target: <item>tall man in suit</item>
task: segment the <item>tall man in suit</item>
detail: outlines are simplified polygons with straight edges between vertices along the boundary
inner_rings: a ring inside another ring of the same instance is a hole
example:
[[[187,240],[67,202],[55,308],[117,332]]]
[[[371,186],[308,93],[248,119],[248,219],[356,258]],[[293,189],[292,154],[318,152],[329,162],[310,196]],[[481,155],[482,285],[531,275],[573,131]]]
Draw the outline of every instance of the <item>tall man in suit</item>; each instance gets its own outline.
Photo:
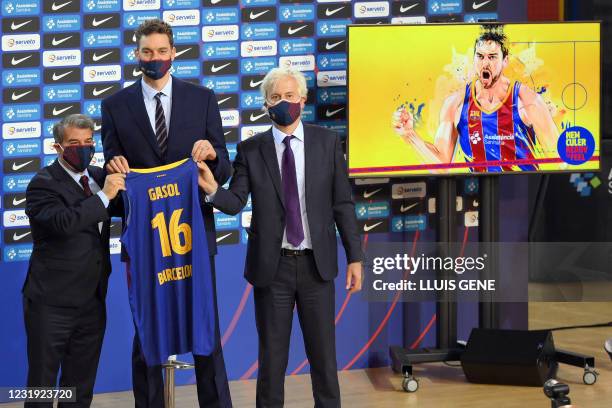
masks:
[[[68,116],[54,126],[53,131],[58,159],[52,164],[40,170],[29,183],[26,193],[26,213],[29,218],[33,240],[33,250],[23,291],[24,316],[27,338],[28,370],[27,385],[31,387],[56,387],[59,369],[61,365],[60,387],[76,387],[76,407],[90,407],[106,321],[105,297],[111,267],[109,249],[109,203],[124,186],[124,174],[117,174],[105,177],[103,169],[89,165],[94,153],[93,140],[94,122],[85,115],[76,114]],[[42,405],[25,403],[37,407]]]
[[[136,168],[150,168],[173,162],[190,156],[197,161],[206,161],[218,183],[224,184],[230,177],[231,168],[223,134],[220,114],[214,93],[208,89],[185,82],[171,75],[169,69],[176,54],[171,27],[160,19],[145,21],[136,31],[137,46],[136,53],[143,76],[141,80],[102,101],[102,139],[108,173],[128,172],[130,166]],[[218,320],[215,333],[217,346],[210,356],[194,356],[199,404],[202,408],[232,407],[220,340]],[[134,339],[132,362],[133,389],[136,407],[163,408],[163,387],[161,366],[148,367],[142,355],[138,339],[136,335]],[[214,286],[214,256],[216,252],[216,240],[212,206],[206,204],[203,193],[201,199]]]
[[[271,129],[238,144],[232,180],[228,190],[219,187],[206,163],[200,161],[200,184],[215,207],[229,214],[236,214],[245,206],[250,192],[252,200],[252,220],[247,232],[249,236],[244,277],[254,286],[255,315],[259,339],[259,368],[257,384],[257,407],[282,407],[284,402],[284,378],[287,366],[293,310],[296,303],[307,355],[310,363],[315,407],[340,407],[340,401],[335,346],[335,298],[334,279],[338,274],[337,258],[336,225],[340,233],[347,257],[346,289],[353,292],[361,289],[363,256],[341,142],[333,132],[321,127],[302,124],[300,118],[307,95],[306,80],[298,70],[275,68],[267,74],[261,85],[267,111],[273,122]]]

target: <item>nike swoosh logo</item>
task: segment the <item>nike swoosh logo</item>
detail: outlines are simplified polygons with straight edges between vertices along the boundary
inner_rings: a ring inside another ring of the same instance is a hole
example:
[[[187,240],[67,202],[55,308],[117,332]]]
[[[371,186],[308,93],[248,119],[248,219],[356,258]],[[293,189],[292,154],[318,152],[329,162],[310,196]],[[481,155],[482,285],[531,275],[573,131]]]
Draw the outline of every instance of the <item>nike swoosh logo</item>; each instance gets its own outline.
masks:
[[[111,52],[108,52],[101,55],[97,55],[96,53],[93,54],[92,59],[95,62],[97,62],[102,59],[111,54],[112,54],[112,50]]]
[[[368,232],[373,229],[382,224],[383,223],[382,221],[375,224],[371,225],[369,225],[365,224],[363,228],[364,232]]]
[[[186,48],[186,49],[176,53],[175,57],[178,57],[187,52],[190,50],[191,50],[192,47],[188,47],[190,48]]]
[[[326,42],[326,47],[325,45],[326,50],[331,50],[345,41],[346,40],[341,40],[341,41],[331,44],[328,42]]]
[[[30,234],[31,234],[31,231],[29,231],[23,234],[19,234],[19,235],[16,233],[13,234],[13,240],[16,241],[17,241],[25,237]]]
[[[73,72],[72,70],[60,75],[58,75],[55,73],[53,73],[52,79],[55,81],[59,80]]]
[[[71,3],[73,2],[71,1],[73,0],[69,1],[59,5],[56,5],[54,1],[51,8],[53,12],[61,9]]]
[[[332,10],[326,8],[325,15],[327,16],[331,16],[335,14],[344,8],[346,6],[342,6],[342,7]]]
[[[480,3],[476,3],[475,0],[472,5],[474,10],[477,10],[483,6],[491,2],[493,0],[488,0]]]
[[[227,101],[231,99],[231,97],[228,97],[223,99],[219,101],[218,100],[218,105],[220,105]]]
[[[74,36],[69,36],[60,40],[56,40],[55,36],[52,40],[52,45],[55,46],[59,45],[63,43],[73,37]]]
[[[11,27],[12,30],[17,30],[26,25],[30,23],[33,20],[29,20],[19,24],[15,24],[15,22],[12,22]]]
[[[254,13],[252,10],[250,13],[250,19],[252,20],[256,19],[270,11],[271,10],[265,10],[263,11],[258,13]]]
[[[98,96],[112,88],[112,86],[109,86],[109,87],[99,90],[96,89],[98,88],[94,88],[92,92],[93,96]]]
[[[17,65],[26,60],[32,57],[34,55],[32,54],[31,54],[27,56],[22,58],[17,59],[14,57],[12,58],[11,63],[13,66]]]
[[[479,125],[477,124],[479,123],[469,123],[468,126],[469,128],[473,128]]]
[[[13,163],[12,165],[12,169],[13,171],[17,171],[24,167],[33,162],[33,160],[31,160],[24,163],[18,165],[17,163]]]
[[[114,17],[112,16],[98,21],[95,17],[93,21],[92,22],[92,26],[97,27],[102,24],[112,19]]]
[[[262,80],[255,82],[252,80],[250,82],[250,87],[253,88],[254,88],[260,85],[263,81],[263,78]]]
[[[256,121],[266,115],[265,111],[264,113],[260,114],[262,115],[255,116],[253,115],[255,114],[251,113],[250,118],[250,120],[254,122],[255,121]]]
[[[228,234],[218,237],[216,240],[217,243],[232,235],[232,233],[228,233]]]
[[[326,110],[326,117],[330,117],[339,112],[343,110],[345,108],[343,107],[336,110],[330,112],[328,108],[328,110]]]
[[[214,73],[215,73],[221,70],[230,65],[231,65],[231,62],[223,65],[219,66],[218,67],[213,64],[211,68],[211,72]]]
[[[94,131],[97,131],[101,129],[101,125],[99,125],[95,124],[94,127]]]
[[[19,200],[15,197],[14,196],[12,204],[15,206],[17,206],[25,202],[26,200],[26,198],[21,199]]]
[[[302,30],[308,26],[306,25],[304,25],[294,29],[293,27],[289,27],[288,30],[288,34],[291,35],[292,35]]]
[[[134,67],[132,74],[132,76],[138,76],[142,75],[142,72],[139,70],[135,68]]]
[[[413,204],[412,204],[405,207],[402,205],[401,204],[400,211],[402,213],[403,213],[409,210],[419,204],[418,202]]]
[[[73,107],[74,106],[68,106],[68,107],[58,110],[54,107],[52,114],[55,116],[57,116],[65,112]]]
[[[224,136],[226,136],[230,133],[232,132],[230,131],[226,131],[228,132],[224,132]]]
[[[211,0],[211,4],[214,5],[222,1],[223,0]]]
[[[403,13],[419,5],[416,3],[409,6],[405,6],[407,7],[400,6],[400,13]]]
[[[32,90],[30,90],[18,95],[14,92],[13,93],[11,99],[14,101],[16,101],[20,99],[28,94],[32,92]]]
[[[375,190],[370,192],[364,191],[363,197],[366,198],[366,199],[371,197],[382,190],[382,188]]]

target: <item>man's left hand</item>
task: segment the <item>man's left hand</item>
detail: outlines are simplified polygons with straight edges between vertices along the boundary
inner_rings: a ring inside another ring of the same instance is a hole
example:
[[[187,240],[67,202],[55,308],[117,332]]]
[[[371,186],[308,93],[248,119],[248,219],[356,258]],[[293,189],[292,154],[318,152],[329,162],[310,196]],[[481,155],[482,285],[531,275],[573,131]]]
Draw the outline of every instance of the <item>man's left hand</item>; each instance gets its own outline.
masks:
[[[193,160],[197,162],[205,160],[215,160],[217,157],[216,151],[208,140],[199,140],[194,143],[192,151],[192,156]]]
[[[347,265],[346,282],[346,288],[350,293],[354,293],[361,290],[362,286],[362,266],[361,262],[354,262]]]

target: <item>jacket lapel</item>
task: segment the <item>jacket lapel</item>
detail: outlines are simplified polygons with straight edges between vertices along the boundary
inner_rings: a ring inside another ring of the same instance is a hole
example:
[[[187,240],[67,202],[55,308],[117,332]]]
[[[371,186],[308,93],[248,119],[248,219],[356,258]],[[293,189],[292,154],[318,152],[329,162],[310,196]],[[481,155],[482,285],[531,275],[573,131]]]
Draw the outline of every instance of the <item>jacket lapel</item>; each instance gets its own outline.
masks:
[[[168,149],[171,149],[173,138],[178,131],[182,122],[183,114],[186,110],[188,101],[183,100],[182,95],[182,87],[183,85],[181,81],[174,76],[172,79],[172,99],[169,130],[168,133]]]
[[[316,138],[313,138],[309,128],[304,123],[303,127],[304,131],[304,149],[305,193],[306,210],[309,212],[309,197],[311,197],[311,193],[314,180],[314,174],[316,171],[317,160],[314,159],[318,157],[323,157],[323,155],[318,155],[316,143]]]
[[[262,142],[260,146],[261,153],[269,173],[278,196],[283,206],[284,206],[283,192],[281,186],[281,178],[277,156],[271,129],[263,135]]]
[[[76,194],[80,195],[84,195],[83,189],[61,166],[57,158],[49,168],[50,172],[55,179],[63,183],[71,190]]]
[[[144,102],[142,91],[142,80],[138,80],[134,85],[130,87],[130,92],[128,98],[128,106],[138,126],[141,130],[144,137],[158,157],[161,159],[161,155],[154,131],[151,126]]]

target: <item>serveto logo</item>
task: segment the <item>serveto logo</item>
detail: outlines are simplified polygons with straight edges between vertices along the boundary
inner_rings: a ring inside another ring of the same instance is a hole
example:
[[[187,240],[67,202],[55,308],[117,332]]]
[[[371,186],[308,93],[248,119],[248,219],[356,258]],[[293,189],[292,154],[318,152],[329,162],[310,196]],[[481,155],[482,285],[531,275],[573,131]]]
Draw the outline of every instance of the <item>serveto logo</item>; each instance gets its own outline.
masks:
[[[2,36],[2,51],[14,51],[35,50],[40,49],[40,34],[26,34],[24,35],[8,35]]]
[[[121,67],[118,65],[105,65],[103,66],[85,66],[83,70],[83,81],[87,83],[94,82],[100,82],[119,81],[121,78]]]
[[[242,141],[250,138],[258,134],[266,131],[270,129],[270,125],[259,125],[255,126],[245,126],[241,128],[241,139]]]
[[[29,222],[28,216],[25,214],[25,210],[15,210],[11,211],[5,211],[3,214],[3,224],[5,227],[28,226]]]
[[[268,40],[266,41],[246,41],[241,43],[241,56],[244,57],[269,56],[277,55],[277,40]]]
[[[291,68],[296,70],[303,71],[313,71],[315,67],[315,60],[314,55],[304,55],[302,56],[284,56],[279,58],[279,67]]]
[[[239,38],[239,30],[238,25],[223,25],[219,26],[202,26],[202,41],[206,42],[225,41],[237,41]]]
[[[200,10],[176,10],[174,11],[163,11],[163,20],[167,22],[173,26],[185,26],[200,25]]]
[[[317,84],[319,87],[342,86],[346,86],[346,71],[342,70],[338,71],[321,71],[317,72]]]
[[[354,14],[355,18],[362,18],[383,17],[387,17],[390,12],[389,7],[389,3],[385,1],[386,2],[358,2],[354,3]]]
[[[426,182],[418,182],[414,183],[410,183],[392,184],[392,199],[420,198],[425,197],[426,193]]]
[[[127,11],[140,10],[151,10],[160,9],[161,5],[161,0],[123,0],[123,10]]]
[[[227,110],[225,111],[220,111],[220,113],[222,121],[222,126],[225,127],[231,127],[238,126],[240,121],[240,116],[238,110]]]
[[[2,139],[12,139],[33,138],[40,137],[41,133],[41,122],[19,122],[17,123],[4,123],[2,126]]]
[[[63,50],[61,51],[43,51],[43,66],[47,67],[70,66],[81,65],[81,50]]]

